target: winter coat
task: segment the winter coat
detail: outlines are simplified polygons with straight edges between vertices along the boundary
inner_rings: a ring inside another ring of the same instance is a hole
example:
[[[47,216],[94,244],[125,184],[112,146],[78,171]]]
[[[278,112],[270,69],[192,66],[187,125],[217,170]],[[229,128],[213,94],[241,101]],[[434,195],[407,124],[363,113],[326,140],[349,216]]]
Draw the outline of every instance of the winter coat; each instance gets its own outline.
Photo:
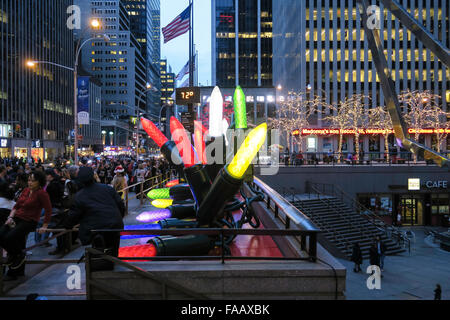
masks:
[[[351,261],[355,262],[357,264],[362,264],[363,259],[361,250],[359,246],[358,245],[354,245],[352,254],[351,259]]]
[[[92,236],[91,230],[100,229],[124,229],[123,218],[125,211],[125,206],[118,194],[112,187],[104,184],[95,183],[80,190],[75,196],[73,205],[66,220],[63,222],[64,227],[69,229],[79,223],[79,236],[83,245],[91,244]]]

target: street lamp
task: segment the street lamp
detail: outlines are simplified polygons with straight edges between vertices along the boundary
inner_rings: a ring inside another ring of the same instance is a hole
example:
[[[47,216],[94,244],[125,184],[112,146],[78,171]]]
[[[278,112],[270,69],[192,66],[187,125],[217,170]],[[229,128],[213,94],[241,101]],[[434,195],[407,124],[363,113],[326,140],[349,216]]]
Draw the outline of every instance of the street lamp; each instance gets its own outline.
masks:
[[[101,134],[102,132],[102,140],[104,146],[106,142],[106,131],[104,130],[102,130]]]
[[[31,68],[38,64],[49,64],[58,67],[66,69],[72,71],[74,75],[74,163],[78,165],[78,124],[77,105],[77,101],[78,89],[77,84],[79,55],[83,46],[87,44],[89,41],[99,39],[98,37],[92,37],[88,39],[81,43],[82,38],[81,35],[78,41],[75,52],[76,52],[75,57],[74,67],[73,68],[61,65],[56,63],[45,61],[36,61],[30,60],[26,62],[26,66]],[[92,28],[98,28],[100,25],[99,20],[93,19],[90,24]],[[104,41],[108,42],[111,39],[105,34],[103,34],[102,37]],[[82,34],[83,35],[86,30],[84,30]]]
[[[114,132],[110,131],[109,133],[110,137],[110,144],[112,147],[113,143],[113,138]]]
[[[139,113],[139,105],[136,110],[137,114],[136,129],[136,161],[139,161],[139,150],[140,146],[139,131],[140,117],[146,113]],[[146,86],[146,90],[145,90],[140,94],[138,102],[139,101],[142,99],[142,98],[144,94],[151,90],[154,90],[154,87],[149,83],[147,83]]]

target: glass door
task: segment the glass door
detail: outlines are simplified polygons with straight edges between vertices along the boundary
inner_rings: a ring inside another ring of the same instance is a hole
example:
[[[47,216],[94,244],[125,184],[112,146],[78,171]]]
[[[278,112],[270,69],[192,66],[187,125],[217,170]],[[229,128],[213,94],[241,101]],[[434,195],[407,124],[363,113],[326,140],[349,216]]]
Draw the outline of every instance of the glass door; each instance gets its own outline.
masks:
[[[400,201],[401,206],[402,224],[405,225],[416,225],[418,224],[418,220],[417,199],[413,198],[401,198]]]

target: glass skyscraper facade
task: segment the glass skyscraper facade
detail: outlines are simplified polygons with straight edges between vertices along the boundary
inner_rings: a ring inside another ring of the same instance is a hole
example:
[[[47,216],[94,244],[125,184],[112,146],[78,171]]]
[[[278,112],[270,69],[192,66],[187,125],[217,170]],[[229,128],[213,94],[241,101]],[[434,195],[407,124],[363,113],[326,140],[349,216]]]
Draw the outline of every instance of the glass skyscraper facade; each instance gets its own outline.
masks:
[[[224,87],[232,87],[239,85],[246,87],[272,87],[272,0],[212,0],[212,84]]]
[[[326,91],[328,103],[335,104],[346,97],[356,94],[370,95],[372,106],[384,105],[383,94],[364,32],[359,9],[355,0],[307,0],[303,1],[286,0],[282,1],[274,1],[274,84],[280,84],[287,90],[293,89],[303,91],[309,86],[312,93],[322,97]],[[392,72],[397,93],[406,90],[426,90],[444,96],[443,105],[447,109],[450,85],[449,70],[404,27],[389,10],[380,6],[381,17],[380,36],[389,68]],[[449,28],[450,5],[447,0],[401,0],[400,3],[422,24],[448,48],[450,43]]]
[[[67,0],[42,0],[38,1],[26,0],[0,0],[0,157],[13,156],[26,157],[31,144],[31,153],[34,158],[52,158],[67,151],[67,138],[69,134],[69,130],[73,129],[73,73],[69,70],[46,64],[36,64],[32,69],[26,66],[27,60],[52,62],[69,67],[74,67],[74,44],[72,31],[67,27],[66,23],[68,16],[66,12],[73,1]],[[27,130],[30,134],[27,140]]]
[[[288,91],[307,92],[311,95],[325,97],[328,104],[338,106],[338,103],[355,94],[362,94],[371,98],[366,105],[366,109],[385,105],[383,93],[376,71],[356,0],[284,0],[273,2],[273,65],[274,85],[282,85],[284,96]],[[380,21],[379,32],[388,66],[391,72],[397,94],[407,90],[429,91],[442,97],[441,106],[447,112],[450,101],[450,74],[448,69],[409,31],[400,22],[390,11],[383,7],[379,1],[372,1],[372,5],[379,5],[380,13]],[[447,0],[400,0],[399,2],[414,18],[448,48],[450,45],[449,29],[450,5]],[[314,128],[321,128],[329,126],[323,118],[331,115],[331,110],[318,105],[309,125]],[[380,136],[365,137],[360,142],[366,152],[383,150],[384,142]],[[331,145],[333,137],[311,137],[307,139],[316,139],[317,148],[310,151],[326,151],[325,145]],[[348,137],[348,151],[352,151],[352,137]],[[433,145],[429,136],[424,140],[427,146]]]
[[[141,52],[146,64],[146,72],[147,82],[151,84],[156,90],[148,92],[148,107],[147,111],[153,116],[158,115],[160,106],[161,89],[160,68],[160,54],[161,50],[160,41],[160,0],[125,0],[123,3],[128,12],[130,23],[130,30],[135,36],[141,47]]]

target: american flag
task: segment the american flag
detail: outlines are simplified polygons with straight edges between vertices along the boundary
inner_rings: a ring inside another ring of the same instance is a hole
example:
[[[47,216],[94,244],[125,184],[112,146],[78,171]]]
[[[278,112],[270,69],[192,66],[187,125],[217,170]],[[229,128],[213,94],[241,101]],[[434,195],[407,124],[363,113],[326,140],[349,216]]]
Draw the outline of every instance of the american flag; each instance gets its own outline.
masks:
[[[166,43],[175,38],[189,31],[190,26],[190,22],[191,6],[189,5],[187,9],[186,9],[178,16],[168,25],[164,28],[162,28],[162,30],[164,38],[164,43]]]
[[[182,69],[177,75],[175,78],[178,81],[183,79],[185,75],[189,74],[189,60],[184,67]],[[193,69],[195,72],[195,54],[194,57],[192,60],[193,65]]]

